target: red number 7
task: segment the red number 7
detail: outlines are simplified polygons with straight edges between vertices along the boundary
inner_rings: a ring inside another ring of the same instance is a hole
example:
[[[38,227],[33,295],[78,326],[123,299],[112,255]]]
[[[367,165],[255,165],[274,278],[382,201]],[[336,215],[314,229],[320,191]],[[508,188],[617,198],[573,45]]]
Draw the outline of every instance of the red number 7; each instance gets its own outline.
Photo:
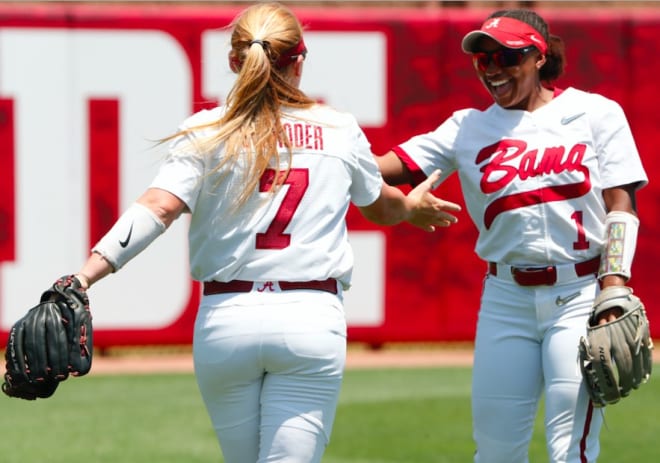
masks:
[[[308,169],[294,169],[289,170],[288,177],[286,172],[281,172],[279,177],[286,176],[282,183],[288,186],[281,204],[273,220],[270,224],[265,233],[257,233],[256,238],[256,249],[283,249],[290,245],[291,235],[284,232],[291,221],[300,203],[309,184],[309,173]],[[275,178],[275,169],[267,169],[262,176],[260,180],[260,192],[268,192]]]

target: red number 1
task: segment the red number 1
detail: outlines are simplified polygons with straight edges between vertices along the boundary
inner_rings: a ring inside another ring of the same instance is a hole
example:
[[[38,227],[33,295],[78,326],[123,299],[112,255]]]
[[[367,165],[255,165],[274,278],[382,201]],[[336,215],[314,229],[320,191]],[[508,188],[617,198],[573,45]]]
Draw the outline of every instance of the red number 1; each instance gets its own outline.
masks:
[[[577,230],[577,240],[573,244],[573,248],[576,250],[585,250],[589,248],[589,242],[586,238],[586,234],[584,230],[583,221],[583,215],[582,211],[575,211],[570,217],[576,222]]]
[[[284,232],[291,221],[300,203],[309,184],[309,174],[308,169],[294,169],[289,171],[287,176],[281,184],[289,186],[288,187],[281,204],[273,220],[270,224],[265,233],[257,233],[256,240],[256,249],[282,249],[288,247],[290,244],[291,235]],[[263,192],[269,191],[275,178],[275,169],[267,169],[262,176],[260,183],[260,191]],[[287,172],[281,172],[280,175],[284,176]]]

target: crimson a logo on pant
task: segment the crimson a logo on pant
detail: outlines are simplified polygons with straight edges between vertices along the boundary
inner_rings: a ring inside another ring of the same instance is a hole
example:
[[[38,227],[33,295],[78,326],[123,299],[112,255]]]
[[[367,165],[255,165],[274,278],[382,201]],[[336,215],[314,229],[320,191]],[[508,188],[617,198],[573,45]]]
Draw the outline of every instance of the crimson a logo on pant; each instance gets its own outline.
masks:
[[[274,284],[272,281],[266,281],[268,282],[264,282],[262,287],[257,289],[258,292],[262,292],[267,291],[271,292],[275,291]]]

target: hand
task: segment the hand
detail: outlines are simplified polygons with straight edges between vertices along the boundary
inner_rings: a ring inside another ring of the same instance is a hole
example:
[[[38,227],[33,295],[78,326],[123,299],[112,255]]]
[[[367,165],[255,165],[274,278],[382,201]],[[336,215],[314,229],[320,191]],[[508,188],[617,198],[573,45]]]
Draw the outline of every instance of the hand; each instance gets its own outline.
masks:
[[[459,220],[449,212],[461,212],[461,206],[455,203],[443,200],[434,196],[431,192],[434,188],[433,185],[440,177],[441,171],[436,169],[429,177],[410,192],[406,197],[411,201],[412,205],[407,221],[413,225],[430,232],[435,231],[436,227],[447,227]]]
[[[599,314],[596,320],[598,325],[603,325],[607,323],[611,322],[623,315],[623,310],[619,307],[613,307],[613,308],[606,310]],[[602,283],[603,288],[610,286],[625,286],[626,281],[623,277],[616,275],[608,275],[603,278]]]
[[[613,321],[620,317],[623,313],[622,309],[618,307],[609,309],[598,315],[597,322],[598,325],[603,325]]]

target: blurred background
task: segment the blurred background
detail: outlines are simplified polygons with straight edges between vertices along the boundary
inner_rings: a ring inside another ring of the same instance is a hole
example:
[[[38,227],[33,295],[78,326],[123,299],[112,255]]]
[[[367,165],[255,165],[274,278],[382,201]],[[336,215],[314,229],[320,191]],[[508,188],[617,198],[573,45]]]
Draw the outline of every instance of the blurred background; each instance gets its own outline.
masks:
[[[225,27],[250,1],[156,1],[36,2],[0,2],[0,335],[4,337],[15,320],[38,300],[39,294],[60,275],[77,271],[92,246],[152,180],[164,153],[153,142],[172,133],[187,114],[222,103],[235,77],[227,67],[228,35]],[[356,115],[378,155],[414,134],[432,130],[457,109],[488,106],[492,101],[475,76],[469,57],[460,50],[460,39],[498,8],[535,8],[548,22],[552,33],[564,39],[568,61],[567,74],[556,84],[600,93],[619,102],[626,112],[651,183],[638,194],[641,226],[631,284],[648,306],[652,330],[660,326],[660,316],[654,306],[655,262],[660,261],[660,221],[657,146],[660,61],[655,56],[660,44],[660,3],[636,1],[496,2],[489,1],[285,1],[303,21],[309,50],[302,87],[310,96]],[[473,337],[482,282],[487,266],[474,255],[475,229],[464,211],[457,226],[430,235],[406,225],[389,228],[374,227],[351,209],[348,222],[356,258],[354,285],[345,295],[350,341],[375,347],[390,343],[469,343]],[[200,287],[188,275],[186,221],[184,217],[137,259],[90,290],[95,322],[95,342],[101,351],[123,346],[184,346],[190,343]],[[437,189],[438,196],[464,204],[455,175]]]

